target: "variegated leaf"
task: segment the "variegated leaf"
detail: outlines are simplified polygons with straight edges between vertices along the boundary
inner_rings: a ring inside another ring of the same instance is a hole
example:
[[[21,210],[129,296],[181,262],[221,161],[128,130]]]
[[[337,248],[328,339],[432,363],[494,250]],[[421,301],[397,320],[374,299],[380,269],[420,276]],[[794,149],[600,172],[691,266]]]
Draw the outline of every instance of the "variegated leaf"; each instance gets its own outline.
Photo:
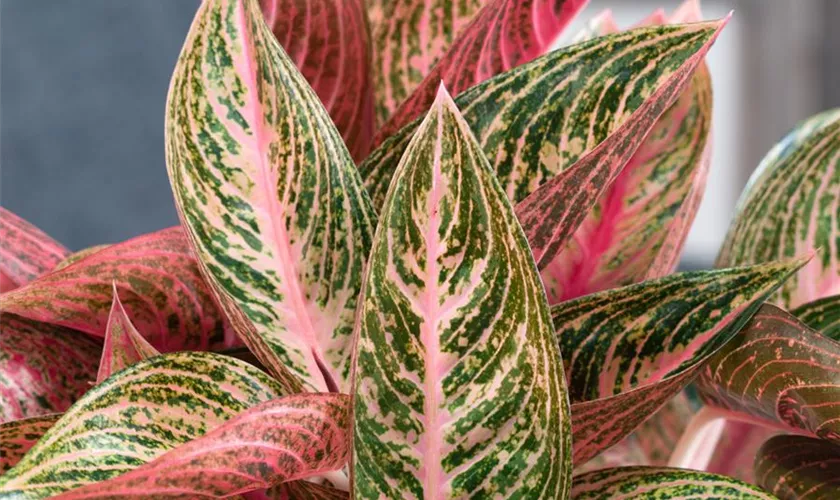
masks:
[[[734,336],[768,295],[805,262],[800,260],[786,263],[680,274],[591,295],[552,307],[553,320],[564,363],[572,408],[575,463],[581,464],[625,437],[694,379],[706,360]]]
[[[840,292],[840,187],[840,109],[815,116],[801,124],[768,153],[751,178],[739,203],[736,215],[728,233],[717,262],[719,267],[764,262],[819,249],[818,255],[780,290],[774,302],[787,308],[794,308],[804,303]]]
[[[380,124],[385,122],[402,102],[410,95],[444,53],[454,39],[488,0],[465,0],[458,2],[447,0],[368,0],[366,3],[373,45],[373,80],[375,87],[376,116]]]
[[[3,312],[0,324],[0,423],[23,418],[64,411],[87,390],[95,379],[101,348],[99,343],[77,332],[62,327],[41,323]]]
[[[237,332],[265,366],[293,391],[303,387],[319,391],[346,390],[350,364],[349,342],[363,270],[376,218],[355,166],[325,110],[265,24],[256,0],[207,0],[199,8],[174,73],[167,104],[166,135],[167,163],[177,207],[202,267]]]
[[[546,53],[566,26],[586,4],[588,0],[490,0],[456,38],[446,52],[429,71],[423,73],[424,79],[399,106],[386,123],[377,131],[374,147],[426,112],[434,100],[437,88],[442,81],[451,93],[457,95],[494,76],[518,66]]]
[[[19,462],[22,457],[30,450],[50,427],[62,416],[58,413],[13,420],[0,424],[0,476]]]
[[[238,415],[201,437],[182,445],[131,471],[103,482],[96,483],[65,493],[54,498],[65,500],[146,498],[222,498],[342,468],[347,462],[349,451],[349,396],[337,394],[297,394],[261,404]]]
[[[16,288],[29,282],[52,269],[70,253],[67,249],[36,227],[7,209],[0,207],[0,292],[5,292]]]
[[[268,25],[284,49],[317,94],[330,115],[355,160],[362,161],[369,151],[375,127],[373,92],[371,73],[372,60],[367,17],[362,0],[259,0]]]
[[[547,303],[522,231],[476,140],[443,87],[407,150],[386,201],[373,246],[359,316],[354,385],[354,447],[351,467],[354,497],[423,499],[464,498],[567,498],[571,468],[571,437],[567,396]]]
[[[160,354],[157,350],[148,343],[136,329],[129,318],[119,298],[115,283],[114,285],[112,305],[107,324],[103,349],[98,371],[96,382],[101,383],[113,374],[142,360]]]
[[[284,389],[265,373],[243,362],[209,353],[197,352],[167,354],[145,360],[120,372],[93,388],[74,404],[14,468],[0,478],[0,498],[43,498],[118,476],[151,461],[172,449],[207,433],[242,411],[283,395]]]
[[[691,470],[659,467],[624,467],[595,471],[575,478],[571,495],[577,500],[602,499],[621,500],[625,499],[644,500],[686,499],[699,500],[776,500],[775,497],[752,485],[724,476]]]
[[[72,253],[68,255],[53,268],[54,271],[62,269],[82,259],[107,248],[111,245],[107,244],[102,244],[100,245],[95,245]]]
[[[832,339],[840,341],[840,295],[832,295],[802,305],[793,310],[792,314],[797,317],[808,326],[826,336]]]
[[[755,461],[755,475],[759,485],[782,500],[828,500],[840,498],[840,447],[829,442],[802,436],[785,435],[772,438],[759,449]]]
[[[740,413],[746,421],[763,421],[768,425],[792,430],[840,443],[840,343],[823,336],[807,327],[792,315],[774,306],[768,304],[763,306],[744,328],[739,336],[713,357],[704,369],[698,383],[704,401],[709,405],[729,410],[735,419]]]

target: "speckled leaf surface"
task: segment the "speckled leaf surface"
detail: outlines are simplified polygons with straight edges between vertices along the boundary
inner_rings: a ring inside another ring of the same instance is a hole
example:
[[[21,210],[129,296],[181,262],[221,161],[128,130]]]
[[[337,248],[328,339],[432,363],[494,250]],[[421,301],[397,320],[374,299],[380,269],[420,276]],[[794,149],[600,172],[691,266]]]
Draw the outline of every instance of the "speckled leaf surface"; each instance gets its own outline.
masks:
[[[802,265],[803,261],[731,269],[680,274],[591,295],[552,307],[553,322],[563,359],[572,407],[575,463],[581,464],[625,437],[694,379],[711,355],[732,339],[767,296]]]
[[[755,171],[744,192],[717,261],[718,266],[741,265],[769,261],[820,249],[815,258],[781,289],[774,302],[784,307],[792,308],[823,297],[840,293],[840,186],[840,110],[833,110],[813,117],[802,123],[770,151]]]
[[[546,53],[568,24],[586,4],[588,0],[490,0],[456,38],[446,52],[428,72],[424,73],[424,79],[412,93],[403,101],[385,124],[378,130],[374,145],[378,146],[384,140],[418,117],[423,116],[434,100],[437,88],[442,81],[453,95],[458,95],[473,86]]]
[[[61,413],[51,414],[14,420],[0,424],[0,476],[17,464],[20,460],[54,423],[61,417]]]
[[[105,336],[115,282],[130,319],[154,347],[162,351],[193,349],[220,349],[238,344],[238,340],[228,329],[223,315],[203,279],[181,228],[170,228],[161,231],[137,237],[89,255],[64,268],[41,277],[25,286],[0,296],[0,309],[35,320],[68,327],[99,337]]]
[[[201,265],[235,329],[263,364],[290,389],[345,390],[350,365],[349,342],[364,264],[372,238],[376,217],[348,152],[324,108],[264,22],[255,0],[208,0],[200,5],[174,72],[167,103],[166,132],[167,166],[179,213]]]
[[[106,329],[104,345],[97,375],[96,382],[101,383],[113,374],[142,360],[159,354],[159,352],[144,339],[131,322],[119,298],[116,286],[114,286],[112,304]]]
[[[372,76],[372,59],[368,23],[363,0],[259,0],[266,21],[283,48],[317,94],[342,136],[354,159],[360,161],[368,154],[375,128]]]
[[[52,269],[70,253],[66,248],[36,227],[7,209],[0,207],[0,292],[6,292],[29,282]]]
[[[811,328],[818,331],[829,338],[840,341],[840,295],[834,295],[812,301],[801,305],[790,312]]]
[[[99,245],[95,245],[69,254],[54,267],[53,270],[60,270],[84,258],[93,254],[110,246],[109,244],[103,244]]]
[[[0,322],[0,423],[17,419],[64,411],[87,390],[95,379],[101,351],[101,344],[75,331],[62,327],[41,323],[4,313]]]
[[[761,446],[755,458],[755,476],[758,484],[782,500],[829,500],[840,498],[840,447],[829,442],[802,436],[785,435],[774,437]]]
[[[604,499],[619,500],[628,499],[651,500],[689,499],[694,500],[776,500],[776,498],[757,487],[725,476],[690,470],[670,468],[648,467],[623,467],[592,472],[575,478],[572,494],[575,499]]]
[[[371,255],[359,320],[354,383],[354,447],[351,465],[354,498],[383,498],[434,499],[471,497],[492,498],[566,498],[570,482],[571,448],[568,401],[547,303],[521,228],[488,163],[452,100],[442,87],[433,106],[409,146],[383,208]]]
[[[739,336],[713,357],[703,370],[697,383],[706,404],[742,414],[749,420],[765,421],[768,425],[785,428],[840,443],[840,343],[830,339],[809,328],[792,315],[766,303],[744,328]]]
[[[239,413],[259,404],[283,396],[284,389],[265,373],[243,362],[210,353],[187,352],[168,354],[148,359],[129,367],[94,387],[75,403],[14,468],[0,478],[0,498],[43,498],[114,477],[148,463],[172,449],[205,434]]]

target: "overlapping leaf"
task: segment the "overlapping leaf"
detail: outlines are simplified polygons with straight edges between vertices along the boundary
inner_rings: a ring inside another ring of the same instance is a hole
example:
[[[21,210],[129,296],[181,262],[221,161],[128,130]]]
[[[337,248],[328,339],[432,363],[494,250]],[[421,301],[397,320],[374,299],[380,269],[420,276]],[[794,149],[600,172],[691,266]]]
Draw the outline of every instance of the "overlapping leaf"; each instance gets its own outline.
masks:
[[[242,411],[283,395],[283,388],[265,373],[243,362],[209,353],[197,352],[183,352],[163,355],[145,360],[130,367],[91,389],[56,423],[16,466],[0,478],[0,498],[43,498],[123,474],[151,461],[172,449],[207,433]]]
[[[178,209],[203,269],[238,333],[264,364],[292,390],[302,387],[323,391],[344,389],[349,370],[349,342],[365,259],[372,239],[375,216],[352,160],[319,100],[265,25],[256,0],[208,0],[199,8],[176,67],[168,96],[166,127],[167,165]]]
[[[259,0],[268,25],[284,49],[317,94],[340,132],[354,159],[360,161],[368,154],[375,127],[373,93],[371,73],[371,52],[367,17],[362,0]]]
[[[827,500],[840,498],[840,447],[826,441],[800,436],[776,436],[765,443],[758,451],[755,462],[755,475],[759,485],[782,500]]]
[[[840,443],[840,344],[809,328],[790,314],[772,305],[764,305],[744,328],[738,338],[730,343],[710,360],[698,381],[702,396],[707,404],[743,414],[745,419],[764,421],[769,425],[790,429]]]
[[[224,318],[200,273],[181,228],[170,228],[126,241],[91,254],[64,268],[45,275],[23,287],[0,296],[0,309],[35,320],[64,326],[101,337],[105,335],[115,282],[131,320],[154,347],[162,351],[193,349],[221,349],[238,343],[231,331],[227,332]]]
[[[790,309],[825,296],[840,294],[840,246],[837,242],[840,237],[840,109],[820,114],[802,123],[769,152],[751,178],[738,205],[737,213],[729,230],[717,262],[719,266],[741,265],[768,261],[819,249],[818,258],[814,259],[781,289],[775,302]]]
[[[621,440],[693,380],[706,360],[735,335],[765,298],[805,262],[799,261],[724,270],[680,274],[591,295],[552,307],[552,316],[566,371],[572,408],[575,463],[581,464]]]
[[[441,86],[437,100],[407,150],[385,204],[370,259],[359,320],[354,385],[353,491],[356,498],[566,498],[569,488],[571,440],[567,397],[547,304],[521,228],[485,157],[451,99]]]
[[[113,300],[105,335],[103,350],[96,379],[97,383],[101,383],[113,374],[142,360],[160,354],[144,339],[131,322],[119,298],[115,284],[113,292]]]
[[[803,304],[792,311],[792,314],[813,329],[818,331],[824,335],[835,340],[840,340],[840,295],[833,295]]]
[[[29,282],[52,269],[70,253],[67,249],[36,227],[7,209],[0,207],[0,292],[6,292]]]
[[[61,414],[48,414],[0,423],[0,476],[20,461],[20,460],[61,416]]]
[[[23,418],[64,411],[87,390],[95,379],[101,348],[99,343],[67,328],[45,324],[4,313],[0,325],[0,423]]]
[[[69,254],[54,267],[53,270],[60,270],[84,258],[93,254],[110,246],[109,244],[103,244],[99,245],[95,245]]]
[[[773,496],[768,494],[757,487],[725,476],[683,469],[652,467],[624,467],[591,472],[575,478],[571,495],[577,500],[610,498],[614,500],[629,499],[654,500],[665,499],[695,499],[740,500],[776,500]]]
[[[399,106],[390,118],[377,133],[376,146],[415,119],[423,115],[435,99],[435,93],[440,83],[444,83],[452,94],[457,95],[486,80],[546,53],[566,26],[586,4],[588,0],[490,0],[456,38],[446,52],[429,71],[423,72],[424,80]]]

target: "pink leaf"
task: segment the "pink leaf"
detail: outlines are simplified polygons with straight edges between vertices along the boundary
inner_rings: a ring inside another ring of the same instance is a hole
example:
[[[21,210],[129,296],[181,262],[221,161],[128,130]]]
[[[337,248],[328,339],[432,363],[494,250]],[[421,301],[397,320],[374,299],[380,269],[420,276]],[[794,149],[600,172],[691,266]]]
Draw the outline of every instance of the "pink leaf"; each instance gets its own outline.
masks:
[[[70,253],[67,249],[34,226],[5,208],[0,207],[0,292],[5,292],[23,285],[54,268],[58,263]]]
[[[700,4],[700,0],[685,0],[674,12],[668,19],[668,23],[693,23],[702,21],[702,14]]]
[[[61,414],[57,413],[40,416],[14,420],[0,424],[0,476],[17,464],[20,460],[55,422],[60,418]]]

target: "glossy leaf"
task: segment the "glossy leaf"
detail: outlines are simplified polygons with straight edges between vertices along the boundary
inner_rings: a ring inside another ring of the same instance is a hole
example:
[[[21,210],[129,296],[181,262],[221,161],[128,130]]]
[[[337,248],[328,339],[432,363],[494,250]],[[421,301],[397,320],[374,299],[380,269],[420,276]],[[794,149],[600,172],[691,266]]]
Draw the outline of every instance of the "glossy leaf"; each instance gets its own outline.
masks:
[[[0,424],[0,476],[14,466],[43,435],[62,415],[57,413],[28,418],[13,420]]]
[[[840,497],[840,447],[826,441],[800,436],[785,435],[772,438],[759,449],[755,462],[755,473],[757,480],[762,487],[782,500],[828,500]]]
[[[96,382],[101,383],[113,374],[144,359],[158,355],[158,351],[147,342],[132,324],[119,298],[116,285],[114,285],[112,306],[109,315],[102,355],[98,369]]]
[[[72,406],[15,467],[0,478],[0,498],[42,498],[115,477],[150,462],[172,449],[207,433],[242,411],[283,395],[283,389],[265,373],[241,361],[209,353],[197,352],[168,354],[148,359],[129,367],[94,387]]]
[[[6,292],[29,282],[52,269],[70,253],[65,247],[51,238],[45,233],[19,216],[0,206],[0,292]]]
[[[734,418],[743,413],[745,419],[763,421],[769,425],[793,430],[840,443],[840,344],[810,329],[789,313],[769,304],[763,306],[742,331],[738,338],[725,346],[706,366],[698,382],[704,401],[710,405],[732,411]]]
[[[238,340],[226,330],[226,323],[200,273],[181,228],[171,228],[135,238],[94,253],[60,270],[47,274],[27,285],[0,297],[0,309],[39,321],[65,326],[99,337],[105,336],[115,282],[131,320],[154,347],[162,351],[193,349],[219,349],[236,345]]]
[[[100,344],[77,332],[61,327],[40,323],[4,313],[0,325],[0,423],[23,418],[64,411],[79,397],[87,391],[95,378],[101,350]]]
[[[764,262],[819,249],[817,256],[780,290],[774,302],[786,308],[794,308],[804,303],[823,297],[840,293],[840,246],[836,243],[840,237],[840,110],[834,110],[816,116],[802,123],[767,154],[751,178],[739,203],[737,211],[717,261],[719,267]]]
[[[769,294],[805,262],[799,261],[724,270],[680,274],[591,295],[552,307],[553,320],[563,359],[572,407],[575,464],[581,464],[622,439],[692,381],[709,357],[730,340]]]
[[[346,432],[349,425],[349,397],[337,394],[298,394],[263,403],[240,414],[203,436],[165,453],[153,461],[134,470],[104,482],[92,484],[57,497],[64,500],[119,498],[147,498],[153,494],[156,498],[219,498],[339,469],[346,464],[349,453],[349,440]]]
[[[627,467],[595,471],[575,478],[572,491],[573,497],[577,500],[610,498],[614,500],[629,499],[651,500],[674,499],[686,499],[699,500],[705,499],[726,500],[776,500],[773,496],[768,494],[757,487],[725,476],[690,470],[658,467]]]
[[[368,154],[373,136],[375,124],[371,67],[372,63],[368,23],[363,0],[259,0],[268,25],[284,49],[317,94],[340,132],[354,159],[360,161]]]
[[[571,439],[567,398],[547,304],[521,228],[486,159],[444,87],[409,146],[383,208],[365,283],[365,298],[359,313],[354,386],[354,449],[351,463],[354,498],[566,498],[569,488]]]
[[[569,23],[586,4],[589,0],[490,0],[455,39],[446,52],[429,71],[423,72],[424,79],[411,94],[399,106],[377,133],[375,146],[426,112],[434,100],[437,88],[442,81],[451,93],[457,95],[490,78],[529,61],[548,52],[555,40]]]
[[[237,332],[262,363],[292,391],[302,387],[319,391],[345,389],[350,364],[349,342],[363,270],[376,218],[351,158],[318,99],[269,31],[255,0],[209,0],[201,4],[176,67],[168,97],[166,127],[167,163],[178,209],[199,261]]]
[[[791,311],[793,315],[797,317],[804,323],[813,329],[832,339],[840,341],[840,295],[833,295],[809,302]]]
[[[53,268],[54,271],[62,269],[82,259],[107,248],[111,245],[108,244],[103,244],[99,245],[95,245],[69,254]]]

